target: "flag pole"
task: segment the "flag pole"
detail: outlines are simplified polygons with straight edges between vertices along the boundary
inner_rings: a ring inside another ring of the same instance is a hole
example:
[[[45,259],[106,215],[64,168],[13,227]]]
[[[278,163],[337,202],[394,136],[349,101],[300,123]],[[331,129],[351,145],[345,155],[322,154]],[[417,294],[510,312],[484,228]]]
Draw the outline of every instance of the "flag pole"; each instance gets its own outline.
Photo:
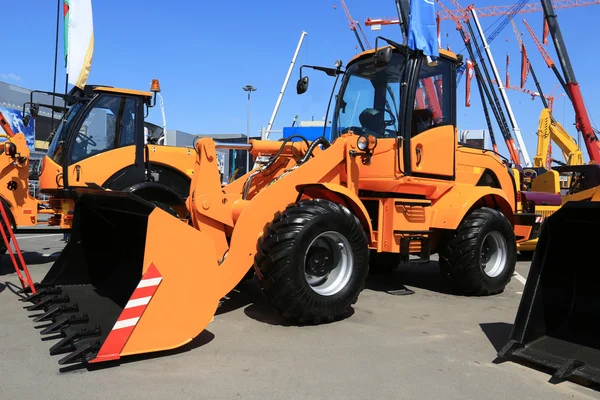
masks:
[[[60,8],[61,0],[58,0],[57,3],[56,29],[55,50],[54,66],[53,87],[53,93],[54,93],[56,92],[56,86],[57,66],[58,48],[58,44],[60,12]],[[50,130],[52,133],[54,121],[54,112],[55,98],[54,94],[53,95],[52,103],[53,107],[52,109],[51,124],[51,128]],[[23,110],[23,114],[26,112]]]

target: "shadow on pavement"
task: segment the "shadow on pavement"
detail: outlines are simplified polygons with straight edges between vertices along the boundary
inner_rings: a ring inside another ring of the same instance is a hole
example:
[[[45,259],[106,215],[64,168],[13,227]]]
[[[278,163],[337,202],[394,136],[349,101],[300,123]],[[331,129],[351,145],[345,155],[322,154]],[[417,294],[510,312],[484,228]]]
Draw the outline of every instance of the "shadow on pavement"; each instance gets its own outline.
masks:
[[[513,324],[502,322],[496,322],[492,323],[481,323],[480,326],[482,330],[487,337],[490,342],[494,347],[497,353],[501,350],[508,341],[511,331],[513,327]]]
[[[449,282],[441,275],[437,261],[432,261],[428,263],[418,264],[404,264],[389,272],[374,273],[369,276],[367,280],[366,288],[372,290],[385,292],[391,294],[412,294],[408,288],[408,292],[402,290],[407,286],[411,288],[418,288],[430,291],[446,294],[455,294]]]
[[[60,255],[60,251],[51,254],[35,252],[22,252],[24,261],[27,266],[36,265],[55,262],[59,255]],[[0,276],[7,275],[15,273],[14,267],[11,258],[7,253],[1,257],[0,262]],[[16,261],[20,264],[16,255],[15,254]]]
[[[93,371],[110,368],[117,367],[121,365],[130,363],[179,354],[190,351],[203,346],[211,342],[215,338],[214,334],[207,330],[204,330],[190,342],[178,348],[164,351],[127,356],[119,360],[90,364],[75,364],[65,367],[58,368],[61,373],[68,372],[72,372],[84,369],[89,371]]]
[[[4,291],[6,289],[6,285],[1,283],[0,284],[0,293]]]
[[[220,315],[225,314],[246,306],[254,302],[258,298],[260,298],[260,292],[254,279],[250,279],[242,283],[241,283],[222,299],[215,315]]]

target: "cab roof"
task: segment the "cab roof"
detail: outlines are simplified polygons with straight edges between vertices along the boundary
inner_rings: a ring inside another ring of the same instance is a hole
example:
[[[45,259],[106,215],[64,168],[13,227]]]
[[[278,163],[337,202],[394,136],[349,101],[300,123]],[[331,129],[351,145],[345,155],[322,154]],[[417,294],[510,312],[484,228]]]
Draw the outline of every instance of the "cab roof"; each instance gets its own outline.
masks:
[[[106,87],[96,87],[95,89],[94,87],[94,92],[106,92],[126,94],[137,96],[146,97],[150,98],[154,95],[150,92],[142,91],[120,88]]]
[[[440,56],[456,61],[458,60],[458,58],[456,54],[448,50],[443,49],[439,49]],[[354,61],[358,59],[375,53],[376,49],[370,49],[362,52],[354,56],[348,63],[348,65]],[[394,48],[394,46],[382,46],[377,49],[378,50],[386,47],[390,47]]]

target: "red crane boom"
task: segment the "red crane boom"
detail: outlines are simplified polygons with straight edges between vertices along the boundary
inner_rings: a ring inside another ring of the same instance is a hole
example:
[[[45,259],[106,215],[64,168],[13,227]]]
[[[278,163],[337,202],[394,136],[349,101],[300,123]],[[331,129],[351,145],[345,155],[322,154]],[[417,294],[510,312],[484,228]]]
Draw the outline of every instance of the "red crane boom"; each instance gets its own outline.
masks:
[[[500,6],[492,6],[476,8],[477,14],[480,18],[484,17],[501,16],[509,14],[514,5],[502,5]],[[555,0],[551,3],[555,9],[559,9],[588,6],[600,4],[600,0]],[[374,18],[376,19],[367,18],[365,21],[365,26],[371,26],[373,30],[382,25],[393,25],[399,23],[398,18]],[[455,17],[462,18],[461,10],[450,10],[446,8],[440,14],[440,20],[451,20]],[[540,3],[533,3],[531,4],[526,4],[518,13],[523,13],[542,12],[543,10]]]

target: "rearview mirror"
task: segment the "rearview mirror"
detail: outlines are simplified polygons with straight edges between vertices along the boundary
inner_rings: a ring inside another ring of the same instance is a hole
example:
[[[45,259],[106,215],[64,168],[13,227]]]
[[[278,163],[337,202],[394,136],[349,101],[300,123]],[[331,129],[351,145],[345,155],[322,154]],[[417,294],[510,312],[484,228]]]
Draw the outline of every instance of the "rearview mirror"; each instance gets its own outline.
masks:
[[[297,94],[302,94],[306,92],[308,88],[309,81],[309,77],[307,76],[300,78],[297,83]]]
[[[29,125],[30,120],[30,116],[28,115],[24,115],[26,116],[23,116],[22,120],[25,127],[28,127]]]
[[[391,47],[386,47],[379,50],[375,53],[376,63],[379,66],[386,65],[391,61],[392,55],[393,52]]]
[[[35,103],[30,105],[30,112],[33,118],[35,119],[38,117],[39,113],[39,107],[40,107],[39,103]]]

